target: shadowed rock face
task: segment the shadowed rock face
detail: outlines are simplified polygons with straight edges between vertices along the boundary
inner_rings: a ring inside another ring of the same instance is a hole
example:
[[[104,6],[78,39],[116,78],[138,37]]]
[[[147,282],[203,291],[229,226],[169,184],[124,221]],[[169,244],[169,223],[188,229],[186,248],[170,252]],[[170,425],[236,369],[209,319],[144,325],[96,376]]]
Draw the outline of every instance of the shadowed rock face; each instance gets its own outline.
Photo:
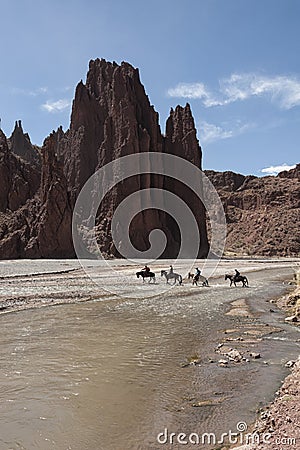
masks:
[[[26,194],[27,204],[12,215],[9,203],[5,203],[7,182],[4,177],[4,189],[2,209],[6,215],[6,227],[2,232],[0,243],[0,257],[65,257],[74,256],[71,238],[71,214],[77,197],[86,180],[99,168],[118,157],[143,152],[171,153],[186,159],[201,169],[201,149],[197,140],[194,122],[189,105],[172,110],[166,126],[166,136],[162,135],[158,121],[158,114],[151,105],[139,78],[139,72],[129,64],[124,62],[120,65],[97,59],[90,62],[86,83],[80,82],[77,86],[72,108],[70,128],[65,134],[61,128],[45,140],[41,153],[42,157],[41,182],[38,193]],[[201,233],[201,246],[198,257],[204,257],[208,251],[204,210],[202,204],[191,194],[187,188],[173,181],[154,174],[133,176],[127,182],[116,186],[104,200],[98,210],[97,225],[97,234],[101,250],[108,256],[113,255],[118,256],[118,250],[113,246],[110,230],[111,220],[116,206],[132,192],[151,187],[170,189],[186,201],[194,212]],[[149,247],[148,237],[151,230],[156,228],[163,229],[168,239],[168,244],[162,257],[176,257],[180,244],[180,235],[176,222],[165,213],[151,208],[138,214],[135,218],[130,229],[130,233],[133,244],[142,251]],[[29,140],[21,134],[21,124],[17,123],[10,141],[11,150],[17,152],[16,148],[27,148],[25,144]],[[33,157],[32,153],[18,150],[21,158],[28,160]]]
[[[90,62],[86,83],[80,82],[77,87],[72,109],[70,128],[57,151],[64,160],[64,171],[71,194],[71,200],[73,205],[76,198],[85,181],[98,169],[116,158],[142,152],[170,153],[183,157],[201,168],[201,153],[189,104],[184,108],[178,107],[171,114],[167,122],[166,137],[162,136],[158,120],[158,115],[151,104],[140,81],[138,69],[133,68],[130,64],[124,62],[120,65],[97,59]],[[158,174],[133,176],[128,181],[113,189],[99,208],[97,227],[100,248],[108,255],[118,256],[118,252],[113,245],[109,231],[114,210],[121,201],[133,192],[151,187],[170,189],[179,196],[187,199],[188,204],[192,204],[201,231],[202,245],[199,251],[199,256],[206,256],[208,249],[204,212],[201,204],[194,199],[190,201],[186,188],[164,180]],[[174,220],[163,212],[152,209],[143,211],[136,216],[130,229],[130,236],[134,246],[140,250],[149,248],[148,234],[155,228],[162,229],[168,238],[168,245],[162,257],[173,257],[177,255],[180,244],[179,230]]]
[[[245,176],[231,172],[223,172],[205,171],[206,175],[211,180],[220,196],[224,206],[227,222],[228,231],[226,246],[227,254],[273,256],[277,255],[286,256],[300,256],[300,235],[299,231],[300,213],[300,165],[298,164],[295,169],[279,173],[277,177],[271,176],[261,177]]]
[[[40,184],[40,173],[39,169],[24,161],[19,158],[10,151],[7,140],[3,132],[0,129],[0,212],[4,213],[6,210],[15,211],[21,206],[25,204],[27,200],[33,197],[37,190]]]
[[[33,258],[38,252],[41,257],[53,257],[57,258],[70,257],[74,255],[72,243],[71,227],[72,219],[72,211],[67,184],[63,171],[63,163],[59,158],[56,152],[57,146],[64,133],[60,128],[57,132],[53,132],[45,141],[43,147],[43,158],[41,184],[38,200],[36,207],[37,211],[36,215],[33,219],[30,227],[31,235],[26,248],[27,255],[30,252]]]
[[[41,160],[38,147],[33,145],[30,140],[28,133],[24,133],[21,122],[20,120],[15,122],[15,127],[12,134],[8,140],[8,146],[12,153],[21,158],[25,161],[35,166],[40,167]]]
[[[67,188],[60,162],[57,158],[55,151],[59,137],[59,132],[50,135],[44,142],[42,157],[42,173],[36,171],[35,167],[23,162],[12,154],[8,148],[6,138],[0,135],[0,155],[6,158],[6,162],[0,165],[0,171],[7,168],[7,162],[13,161],[8,171],[13,181],[17,179],[23,189],[26,183],[31,184],[37,180],[36,190],[23,192],[23,196],[17,195],[18,201],[23,200],[18,208],[13,209],[9,202],[5,204],[5,196],[1,195],[2,211],[0,215],[0,254],[1,258],[69,257],[74,256],[70,231],[72,214],[68,196]],[[4,150],[1,155],[1,136]],[[8,189],[8,200],[10,194]],[[7,189],[1,192],[7,192]]]

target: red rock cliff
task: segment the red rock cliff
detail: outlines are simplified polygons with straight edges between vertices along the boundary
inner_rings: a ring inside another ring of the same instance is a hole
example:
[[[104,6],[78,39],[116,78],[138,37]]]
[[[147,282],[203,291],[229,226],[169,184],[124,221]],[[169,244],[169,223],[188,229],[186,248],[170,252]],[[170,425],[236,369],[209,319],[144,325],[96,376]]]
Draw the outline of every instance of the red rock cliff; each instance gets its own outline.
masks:
[[[10,223],[9,228],[0,242],[0,257],[61,257],[74,255],[71,239],[71,213],[78,195],[85,182],[96,170],[112,160],[121,156],[144,152],[167,152],[184,158],[201,168],[201,149],[197,140],[194,122],[189,105],[184,108],[178,107],[170,114],[167,124],[165,138],[161,133],[157,113],[151,104],[140,81],[139,72],[129,64],[124,62],[120,65],[97,59],[90,62],[86,83],[80,82],[77,86],[72,108],[70,129],[65,133],[60,129],[45,140],[41,153],[42,157],[41,183],[39,191]],[[186,201],[194,212],[200,229],[201,241],[199,256],[205,256],[208,251],[204,210],[199,201],[188,192],[187,188],[154,174],[150,174],[133,176],[128,183],[116,186],[102,202],[97,219],[97,231],[101,248],[107,255],[119,255],[112,243],[110,232],[111,219],[116,206],[131,193],[149,187],[165,188],[171,190]],[[173,219],[163,212],[149,209],[137,215],[130,230],[131,238],[135,246],[141,250],[149,248],[148,234],[153,228],[161,228],[168,238],[168,245],[162,257],[176,257],[180,242],[179,229]],[[24,222],[23,218],[31,215],[35,217]],[[4,209],[10,206],[2,204]],[[17,239],[19,245],[14,244]]]
[[[229,255],[300,256],[300,236],[299,232],[300,212],[300,184],[299,172],[300,164],[296,168],[289,171],[284,171],[275,176],[258,177],[241,175],[231,172],[224,172],[204,171],[214,185],[223,203],[227,222],[227,233],[226,250]]]

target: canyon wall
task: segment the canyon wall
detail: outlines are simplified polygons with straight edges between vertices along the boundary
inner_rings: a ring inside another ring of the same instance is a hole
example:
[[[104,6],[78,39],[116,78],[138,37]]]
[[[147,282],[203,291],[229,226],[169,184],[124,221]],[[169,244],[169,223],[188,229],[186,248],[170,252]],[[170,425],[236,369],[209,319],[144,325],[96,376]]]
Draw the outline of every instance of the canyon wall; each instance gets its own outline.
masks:
[[[97,59],[90,62],[86,82],[77,85],[73,102],[69,129],[65,132],[60,128],[46,139],[41,149],[32,146],[29,136],[23,132],[21,122],[17,122],[12,136],[8,139],[2,136],[3,158],[0,162],[0,169],[6,173],[8,178],[3,178],[3,191],[0,203],[2,213],[0,243],[0,258],[32,257],[75,257],[71,234],[71,218],[76,199],[83,185],[94,172],[109,162],[122,156],[145,152],[167,153],[179,156],[201,168],[202,153],[196,135],[195,125],[189,105],[172,109],[167,122],[165,136],[160,129],[158,114],[151,104],[139,77],[139,71],[126,62],[119,64]],[[105,197],[98,210],[96,225],[96,232],[100,249],[107,257],[120,255],[113,244],[110,229],[113,213],[122,200],[133,192],[149,188],[168,189],[186,201],[196,217],[201,237],[198,253],[199,258],[208,254],[208,244],[204,209],[197,196],[192,194],[186,186],[155,174],[135,175],[118,185]],[[148,209],[140,212],[134,219],[129,232],[133,245],[141,251],[149,248],[148,233],[157,228],[163,230],[167,238],[167,245],[162,257],[176,257],[180,246],[180,233],[175,220],[163,211]],[[5,167],[9,159],[19,161],[23,171],[29,164],[34,172],[34,180],[26,180],[28,187],[19,200],[7,201],[14,193],[10,190],[11,180],[19,178],[16,169],[11,163],[7,171]],[[36,174],[40,176],[40,182],[37,189]]]

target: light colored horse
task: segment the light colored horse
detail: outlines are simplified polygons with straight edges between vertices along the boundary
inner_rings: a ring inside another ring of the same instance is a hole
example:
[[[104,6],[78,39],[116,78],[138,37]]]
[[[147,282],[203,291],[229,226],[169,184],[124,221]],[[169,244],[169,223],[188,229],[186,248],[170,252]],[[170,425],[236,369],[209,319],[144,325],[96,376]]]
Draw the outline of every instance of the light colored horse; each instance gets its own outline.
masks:
[[[206,286],[207,287],[209,286],[208,279],[201,275],[194,275],[191,273],[188,274],[188,279],[192,278],[192,285],[196,284],[196,286],[198,286],[198,282],[202,283],[202,286]]]
[[[161,270],[161,276],[165,276],[166,280],[166,283],[169,284],[169,280],[171,279],[175,279],[173,284],[175,284],[177,280],[181,286],[182,282],[182,276],[180,274],[172,272],[169,272],[169,273],[165,270]]]

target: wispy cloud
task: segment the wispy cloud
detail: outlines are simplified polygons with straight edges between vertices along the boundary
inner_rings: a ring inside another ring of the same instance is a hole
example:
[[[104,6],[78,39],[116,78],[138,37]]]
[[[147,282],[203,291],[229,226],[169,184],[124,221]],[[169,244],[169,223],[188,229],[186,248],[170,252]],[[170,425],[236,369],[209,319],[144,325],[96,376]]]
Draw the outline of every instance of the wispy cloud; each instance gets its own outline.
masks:
[[[282,109],[289,109],[300,105],[300,80],[295,78],[284,76],[267,77],[254,74],[233,74],[230,78],[222,80],[220,83],[220,90],[225,96],[224,103],[229,103],[241,100],[245,100],[253,96],[257,97],[268,96],[273,101],[277,102]]]
[[[198,99],[202,100],[203,105],[207,107],[217,106],[221,106],[239,101],[244,101],[252,97],[266,97],[270,100],[278,104],[281,109],[289,109],[300,105],[300,79],[295,77],[281,76],[265,76],[253,73],[243,73],[245,74],[233,73],[230,77],[219,80],[219,89],[215,94],[206,86],[202,83],[180,83],[174,88],[169,89],[167,93],[170,97],[175,97],[193,99]]]
[[[235,123],[230,125],[226,124],[217,125],[204,121],[200,121],[198,125],[199,132],[201,137],[201,143],[205,144],[210,143],[217,141],[234,137],[242,134],[255,126],[255,125],[250,123],[246,124],[241,124],[239,120]]]
[[[272,175],[276,176],[279,173],[283,171],[285,171],[293,169],[296,167],[296,164],[293,165],[289,165],[285,163],[281,164],[283,165],[273,166],[267,167],[260,170],[260,172],[261,172],[268,175]]]
[[[233,136],[233,134],[232,130],[226,130],[220,126],[218,126],[214,124],[203,121],[199,123],[199,131],[201,135],[201,142],[204,143],[208,143],[220,140],[229,138]]]
[[[28,89],[16,88],[12,88],[11,90],[12,94],[17,95],[21,95],[35,97],[39,95],[45,94],[48,92],[48,88],[46,87],[40,87],[32,90]]]
[[[58,113],[63,111],[71,106],[71,101],[68,99],[60,99],[56,101],[51,101],[49,100],[41,106],[42,109],[50,113]]]
[[[210,92],[203,83],[180,83],[174,88],[170,88],[167,92],[168,96],[173,97],[193,99],[201,99],[204,105],[208,107],[215,106],[219,104],[214,98]]]
[[[66,92],[74,89],[74,86],[66,86],[64,87],[59,89],[63,92]]]

